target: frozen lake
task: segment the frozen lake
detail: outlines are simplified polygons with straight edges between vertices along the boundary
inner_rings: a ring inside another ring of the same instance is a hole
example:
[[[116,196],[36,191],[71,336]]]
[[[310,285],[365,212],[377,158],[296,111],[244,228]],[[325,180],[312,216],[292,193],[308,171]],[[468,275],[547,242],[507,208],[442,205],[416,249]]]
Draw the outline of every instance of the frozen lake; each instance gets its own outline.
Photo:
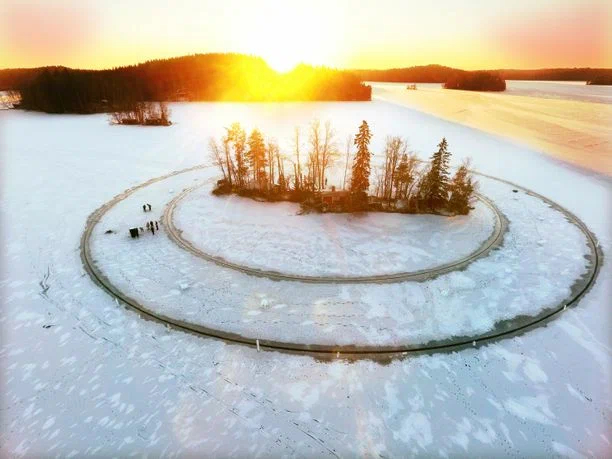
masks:
[[[500,94],[507,95],[514,95],[545,98],[612,104],[612,86],[596,85],[586,85],[586,81],[540,81],[518,80],[506,80],[506,91]],[[396,89],[398,88],[405,89],[406,83],[390,83],[372,82],[369,83],[381,88]],[[422,89],[433,90],[442,89],[442,84],[434,83],[418,83],[417,88]]]
[[[445,90],[439,85],[417,85],[417,91],[406,90],[403,84],[373,83],[373,98],[404,106],[503,137],[519,145],[545,153],[551,157],[596,173],[612,176],[612,137],[609,132],[612,121],[612,105],[609,98],[612,94],[612,86],[589,86],[566,82],[516,82],[508,82],[508,90],[504,92],[486,92]]]
[[[595,102],[608,104],[612,104],[612,86],[594,85],[588,85],[583,81],[578,82],[562,81],[529,81],[507,80],[507,86],[506,93],[512,95],[523,95],[527,96],[569,100],[574,100],[588,102]]]
[[[385,365],[367,360],[351,362],[339,358],[326,362],[309,357],[266,352],[177,332],[147,321],[120,307],[85,274],[79,255],[79,241],[89,213],[125,189],[164,174],[208,161],[208,136],[220,136],[233,120],[272,136],[289,152],[294,125],[306,127],[313,118],[332,121],[340,140],[355,132],[363,118],[372,126],[374,159],[380,162],[385,135],[403,135],[423,158],[429,156],[443,135],[447,137],[455,162],[469,155],[479,171],[516,182],[550,198],[577,214],[597,236],[607,259],[611,253],[612,193],[610,179],[557,156],[545,155],[521,144],[396,103],[379,100],[370,103],[242,104],[172,104],[174,126],[163,128],[110,126],[105,115],[55,116],[17,111],[0,111],[0,251],[3,260],[0,275],[0,362],[3,380],[0,396],[0,456],[100,457],[110,455],[276,457],[537,456],[609,457],[612,404],[610,320],[612,269],[606,261],[594,286],[578,304],[547,325],[512,339],[455,352],[398,359]],[[591,135],[589,123],[573,123],[574,132]],[[604,158],[610,153],[601,145],[593,151]]]

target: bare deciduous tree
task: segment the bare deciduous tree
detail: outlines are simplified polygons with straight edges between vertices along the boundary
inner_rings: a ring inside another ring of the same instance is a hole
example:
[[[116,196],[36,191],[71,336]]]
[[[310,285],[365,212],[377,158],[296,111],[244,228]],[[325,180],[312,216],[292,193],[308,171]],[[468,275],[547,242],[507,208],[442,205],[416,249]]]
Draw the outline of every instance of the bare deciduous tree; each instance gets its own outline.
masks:
[[[347,176],[348,168],[350,160],[351,152],[351,147],[353,143],[353,136],[349,134],[347,137],[346,141],[346,145],[345,166],[343,180],[342,189],[345,190]]]
[[[296,191],[302,190],[302,175],[300,155],[300,128],[296,126],[294,133],[294,142],[296,157],[296,162],[294,163],[294,167],[295,183],[294,187]]]
[[[394,187],[396,184],[396,178],[399,160],[405,153],[407,149],[407,143],[399,137],[386,137],[384,173],[381,193],[381,197],[390,202],[394,194]]]
[[[228,175],[226,172],[225,163],[224,153],[219,145],[216,140],[211,136],[208,143],[209,147],[210,157],[213,165],[218,166],[221,170],[223,175],[223,179],[227,181]]]
[[[319,184],[321,190],[327,186],[326,170],[334,163],[338,156],[335,141],[335,131],[332,127],[330,121],[326,121],[324,126],[323,145],[321,151],[320,171]]]
[[[171,113],[165,102],[160,102],[156,104],[152,102],[135,102],[128,105],[130,107],[110,114],[110,119],[112,124],[137,125],[167,126],[171,124],[169,117]]]
[[[315,120],[310,123],[309,138],[310,149],[308,167],[308,181],[311,187],[311,192],[320,189],[319,182],[321,158],[321,143],[320,120]]]

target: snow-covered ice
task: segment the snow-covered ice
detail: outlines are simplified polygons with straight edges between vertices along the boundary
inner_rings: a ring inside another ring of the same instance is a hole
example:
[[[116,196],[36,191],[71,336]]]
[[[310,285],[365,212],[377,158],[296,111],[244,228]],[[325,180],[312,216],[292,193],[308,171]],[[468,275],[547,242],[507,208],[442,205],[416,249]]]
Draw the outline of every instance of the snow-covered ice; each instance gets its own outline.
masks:
[[[164,129],[108,126],[105,116],[53,116],[15,111],[0,112],[0,229],[2,264],[0,277],[1,327],[0,455],[5,456],[48,456],[99,457],[131,455],[269,457],[296,456],[466,456],[505,457],[578,456],[605,457],[610,455],[612,399],[610,313],[612,270],[607,260],[612,248],[610,182],[473,129],[446,122],[403,107],[377,102],[369,104],[173,104],[175,126]],[[519,337],[456,352],[399,359],[385,365],[366,360],[322,362],[306,356],[266,352],[169,330],[121,308],[84,273],[79,256],[79,242],[88,214],[121,191],[151,178],[203,162],[208,135],[219,135],[235,119],[288,139],[294,123],[306,123],[313,117],[331,118],[342,135],[354,131],[362,119],[368,119],[375,133],[374,146],[378,152],[386,134],[402,134],[425,156],[445,134],[457,158],[472,156],[479,171],[514,181],[547,196],[577,214],[597,236],[607,257],[594,288],[575,306],[548,324]],[[39,283],[49,272],[45,294]]]
[[[558,158],[577,167],[605,174],[612,175],[612,139],[609,132],[612,121],[612,87],[579,85],[574,82],[516,82],[508,82],[508,90],[503,92],[453,91],[444,90],[439,84],[418,84],[418,91],[406,91],[404,84],[386,83],[374,83],[373,97],[415,108],[442,118],[499,135],[519,144],[542,151],[554,158]]]
[[[108,210],[94,228],[91,239],[91,254],[99,271],[121,292],[158,314],[244,337],[288,343],[324,345],[387,346],[415,345],[457,337],[476,336],[492,331],[497,322],[522,315],[534,316],[570,297],[572,284],[588,269],[585,255],[590,254],[584,234],[563,215],[538,198],[524,193],[512,193],[513,186],[487,178],[479,178],[481,192],[492,200],[509,221],[509,228],[502,247],[475,261],[464,270],[448,273],[428,281],[381,284],[315,284],[264,279],[247,275],[198,258],[177,245],[164,234],[146,234],[135,241],[128,236],[127,229],[135,224],[145,226],[144,220],[158,219],[158,212],[143,213],[140,202],[155,202],[158,210],[168,199],[165,193],[168,187],[181,188],[206,181],[215,171],[207,169],[178,174],[140,189]],[[293,227],[283,236],[275,237],[253,228],[254,239],[272,248],[279,237],[289,238],[299,228]],[[232,233],[246,237],[253,217],[246,216],[245,232],[228,230],[229,236],[220,236],[228,245],[249,246],[249,241],[231,242]],[[292,259],[278,257],[274,268],[281,272],[291,271]],[[303,253],[317,249],[313,244],[294,248],[299,258]],[[185,217],[178,226],[185,231],[198,221]],[[196,194],[194,202],[210,200],[215,200],[207,194]],[[468,250],[460,246],[458,250],[469,253],[474,243],[467,238]],[[215,221],[211,221],[210,231],[216,234]],[[310,274],[317,274],[317,266],[311,266]],[[385,249],[385,241],[379,241],[380,251]],[[184,282],[190,285],[189,291],[180,287]],[[541,244],[543,235],[549,239],[549,243]],[[328,216],[313,215],[314,221]],[[266,221],[266,210],[262,210],[262,221]],[[409,220],[413,216],[395,215]],[[109,228],[117,233],[105,234]],[[261,203],[251,202],[256,209]]]

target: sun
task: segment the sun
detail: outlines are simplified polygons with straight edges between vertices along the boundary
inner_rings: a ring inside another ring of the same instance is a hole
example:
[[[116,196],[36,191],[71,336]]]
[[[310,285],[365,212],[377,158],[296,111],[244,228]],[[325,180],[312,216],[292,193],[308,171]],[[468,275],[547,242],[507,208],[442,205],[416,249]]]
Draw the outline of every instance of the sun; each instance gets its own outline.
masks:
[[[286,50],[277,50],[279,51],[264,53],[262,56],[269,66],[276,71],[281,73],[285,73],[290,71],[303,61],[297,56],[291,55],[291,53]]]
[[[266,18],[267,27],[258,29],[256,35],[250,30],[246,30],[244,36],[240,37],[246,48],[252,54],[260,56],[275,70],[282,73],[290,71],[302,62],[313,65],[329,65],[332,59],[332,54],[338,43],[342,41],[338,33],[338,28],[331,27],[325,23],[325,17],[309,9],[297,9],[281,2]],[[313,33],[314,29],[318,33]]]

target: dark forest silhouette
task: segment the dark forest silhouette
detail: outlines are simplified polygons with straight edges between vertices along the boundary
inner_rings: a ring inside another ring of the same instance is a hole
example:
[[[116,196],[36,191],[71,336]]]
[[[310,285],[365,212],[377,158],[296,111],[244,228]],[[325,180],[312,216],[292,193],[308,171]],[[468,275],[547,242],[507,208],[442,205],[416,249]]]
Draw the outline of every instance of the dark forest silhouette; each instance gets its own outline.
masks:
[[[446,139],[442,139],[429,161],[422,161],[408,151],[408,143],[400,137],[388,137],[385,144],[384,163],[372,173],[370,143],[372,135],[368,123],[363,121],[355,136],[347,138],[346,155],[341,160],[336,141],[336,134],[329,121],[323,124],[315,119],[308,128],[307,151],[301,151],[300,128],[295,129],[294,152],[284,155],[275,141],[267,140],[261,130],[253,129],[249,135],[239,123],[233,123],[220,140],[210,138],[209,145],[212,161],[223,174],[212,193],[216,195],[234,194],[266,201],[288,201],[300,203],[304,211],[336,212],[379,211],[409,213],[431,213],[443,215],[468,214],[476,185],[472,177],[468,162],[464,162],[451,178],[449,165],[451,156]],[[329,185],[327,174],[335,164],[345,171],[352,170],[348,181],[344,177],[342,189]],[[353,146],[357,151],[351,154]],[[343,188],[348,183],[348,189]]]
[[[479,78],[460,78],[473,72],[438,65],[419,66],[379,70],[359,70],[343,71],[303,65],[286,74],[280,74],[271,69],[262,58],[238,54],[199,54],[174,58],[149,61],[142,64],[98,71],[69,69],[64,67],[46,67],[27,69],[0,69],[0,91],[18,90],[23,96],[22,108],[55,113],[81,113],[108,112],[133,108],[136,102],[147,101],[343,101],[371,100],[371,88],[360,82],[367,81],[418,83],[447,83],[451,86],[475,86],[468,83]],[[588,68],[562,68],[525,70],[501,69],[486,72],[499,75],[502,80],[532,80],[585,81],[589,84],[610,84],[612,80],[612,69]]]
[[[33,77],[31,72],[9,71],[9,83],[21,91],[21,108],[52,113],[82,113],[109,112],[133,108],[136,102],[153,101],[346,101],[371,99],[371,88],[361,83],[358,77],[350,73],[323,67],[300,65],[290,72],[282,74],[271,69],[262,58],[238,54],[202,54],[169,59],[149,61],[139,65],[96,71],[52,67],[40,69]]]
[[[444,89],[474,90],[472,91],[505,91],[506,87],[506,81],[496,72],[477,71],[475,72],[465,72],[456,74],[450,77],[444,84]]]

